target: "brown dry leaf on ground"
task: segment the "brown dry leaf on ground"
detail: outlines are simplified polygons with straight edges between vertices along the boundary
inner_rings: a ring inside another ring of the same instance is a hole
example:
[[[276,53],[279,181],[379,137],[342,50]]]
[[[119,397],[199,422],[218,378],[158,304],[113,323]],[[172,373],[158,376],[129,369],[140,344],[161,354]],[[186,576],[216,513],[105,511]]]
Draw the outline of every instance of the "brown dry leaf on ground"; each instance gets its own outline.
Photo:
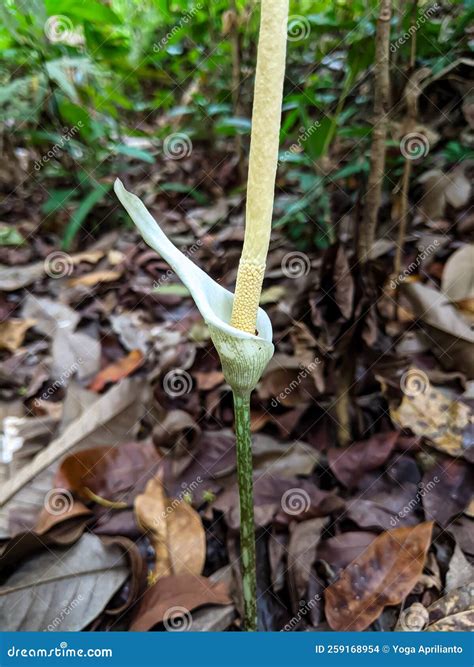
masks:
[[[450,256],[444,267],[442,278],[441,288],[452,303],[456,303],[472,299],[474,299],[474,283],[472,279],[472,275],[474,264],[474,245],[470,244],[466,244],[461,247]]]
[[[24,340],[26,333],[35,323],[35,319],[23,319],[13,318],[0,323],[0,349],[4,349],[13,353],[21,346]]]
[[[334,447],[328,450],[327,456],[329,465],[333,473],[342,484],[349,488],[357,487],[359,481],[363,474],[369,471],[374,470],[382,466],[387,460],[391,454],[399,437],[399,433],[395,431],[378,434],[366,441],[359,442],[343,449]]]
[[[454,460],[449,458],[443,458],[431,468],[425,472],[422,483],[425,490],[422,497],[422,501],[425,513],[427,519],[435,521],[445,529],[454,517],[460,514],[467,508],[472,495],[473,483],[473,467],[461,459]]]
[[[113,595],[123,584],[129,575],[129,570],[125,559],[119,547],[112,545],[105,546],[98,537],[86,533],[76,544],[65,551],[56,553],[49,550],[22,563],[6,581],[0,592],[0,615],[2,629],[12,631],[43,631],[57,629],[58,610],[68,608],[70,613],[60,620],[60,631],[78,631],[84,629],[105,607]],[[16,607],[16,614],[8,613],[12,607]]]
[[[114,363],[109,365],[98,373],[89,386],[90,391],[101,392],[108,383],[115,383],[135,372],[144,362],[144,358],[143,354],[140,350],[136,349],[130,352],[127,356]]]
[[[102,270],[90,273],[87,273],[82,276],[75,278],[73,278],[68,281],[68,286],[73,287],[81,286],[88,287],[93,287],[102,282],[113,282],[121,278],[122,271],[105,270]]]
[[[472,414],[470,408],[462,402],[448,398],[444,393],[429,385],[422,391],[404,395],[400,404],[396,407],[392,404],[390,408],[390,414],[393,422],[402,428],[409,428],[414,433],[425,438],[437,449],[451,456],[458,456],[467,453],[465,446],[465,435],[469,430],[472,420]],[[425,373],[417,369],[412,369],[422,377]]]
[[[25,557],[49,547],[61,547],[68,546],[76,542],[83,534],[92,515],[92,511],[79,501],[74,501],[64,514],[53,514],[44,509],[34,530],[25,531],[14,536],[0,549],[0,572],[4,573],[9,567],[17,564]]]
[[[228,605],[232,602],[227,592],[225,584],[221,582],[213,584],[206,578],[183,573],[183,574],[167,576],[160,579],[151,587],[147,589],[142,598],[130,628],[133,631],[146,631],[150,630],[159,623],[164,622],[166,628],[192,630],[192,611],[205,605]]]
[[[448,370],[462,371],[470,379],[474,379],[474,331],[470,328],[469,323],[450,302],[444,294],[423,284],[407,281],[400,286],[401,293],[409,300],[415,315],[426,332],[430,346],[442,367]]]
[[[204,566],[206,554],[206,535],[200,516],[184,499],[174,500],[167,498],[161,480],[155,477],[148,481],[144,493],[136,497],[134,504],[137,521],[140,526],[147,534],[154,547],[156,556],[155,569],[152,581],[164,576],[185,573],[197,575],[201,574]]]
[[[160,462],[160,458],[155,449],[150,443],[142,442],[131,442],[109,447],[99,447],[82,450],[64,459],[59,467],[55,477],[55,487],[64,488],[76,493],[85,500],[91,500],[90,491],[106,500],[131,502],[137,493],[141,493],[147,481],[157,468]]]
[[[463,586],[453,590],[446,595],[435,602],[428,608],[429,616],[429,625],[425,630],[430,631],[451,632],[458,631],[473,632],[474,628],[474,581],[471,581]]]
[[[432,522],[426,522],[412,528],[400,528],[383,533],[371,543],[369,547],[346,568],[335,583],[328,587],[325,594],[325,611],[327,620],[331,628],[338,631],[364,631],[380,614],[385,606],[398,604],[408,595],[418,581],[423,569],[427,552],[431,542]]]

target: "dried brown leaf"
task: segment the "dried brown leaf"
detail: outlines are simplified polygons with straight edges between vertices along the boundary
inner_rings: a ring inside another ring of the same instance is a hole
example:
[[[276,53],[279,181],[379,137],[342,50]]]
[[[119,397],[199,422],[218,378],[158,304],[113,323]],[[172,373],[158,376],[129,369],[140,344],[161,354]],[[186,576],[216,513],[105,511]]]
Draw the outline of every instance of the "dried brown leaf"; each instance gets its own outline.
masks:
[[[433,522],[427,522],[414,527],[400,528],[383,533],[372,542],[369,547],[344,570],[336,582],[327,588],[325,598],[325,609],[327,621],[333,630],[342,631],[362,631],[378,618],[385,606],[398,604],[408,595],[418,581],[423,569],[428,549],[430,545]]]

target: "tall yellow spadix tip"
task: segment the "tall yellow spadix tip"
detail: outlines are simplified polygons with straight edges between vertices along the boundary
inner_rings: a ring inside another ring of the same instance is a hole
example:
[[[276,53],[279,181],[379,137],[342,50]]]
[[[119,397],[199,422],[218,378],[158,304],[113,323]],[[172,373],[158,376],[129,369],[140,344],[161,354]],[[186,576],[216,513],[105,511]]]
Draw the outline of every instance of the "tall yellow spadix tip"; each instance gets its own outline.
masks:
[[[285,68],[288,12],[288,0],[262,0],[253,110],[247,193],[245,233],[242,255],[239,266],[231,323],[235,327],[249,333],[255,334],[256,320],[270,238],[276,173],[277,168],[282,99]]]

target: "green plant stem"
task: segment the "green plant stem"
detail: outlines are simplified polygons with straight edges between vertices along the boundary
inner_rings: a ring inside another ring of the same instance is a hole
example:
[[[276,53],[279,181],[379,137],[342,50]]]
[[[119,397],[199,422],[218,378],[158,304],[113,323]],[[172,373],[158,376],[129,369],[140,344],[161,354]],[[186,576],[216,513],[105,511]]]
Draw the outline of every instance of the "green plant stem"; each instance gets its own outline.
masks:
[[[242,394],[234,392],[234,405],[239,495],[240,499],[240,542],[241,564],[244,610],[244,628],[248,631],[257,631],[256,572],[255,537],[253,493],[253,477],[252,448],[250,426],[250,393]]]

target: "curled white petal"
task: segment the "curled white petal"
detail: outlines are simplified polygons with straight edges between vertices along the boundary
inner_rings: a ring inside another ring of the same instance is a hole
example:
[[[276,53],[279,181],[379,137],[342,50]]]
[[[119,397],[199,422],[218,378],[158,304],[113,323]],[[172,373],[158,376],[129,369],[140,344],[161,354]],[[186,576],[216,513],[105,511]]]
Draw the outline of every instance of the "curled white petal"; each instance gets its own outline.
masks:
[[[190,259],[183,254],[166,236],[139,198],[126,190],[121,181],[117,179],[114,186],[116,195],[131,217],[147,244],[159,253],[167,262],[188,289],[205,321],[209,327],[212,339],[220,356],[225,377],[234,390],[251,390],[259,380],[264,369],[273,354],[272,333],[272,326],[268,315],[259,307],[257,318],[257,336],[243,331],[230,325],[234,295],[211,278]]]

